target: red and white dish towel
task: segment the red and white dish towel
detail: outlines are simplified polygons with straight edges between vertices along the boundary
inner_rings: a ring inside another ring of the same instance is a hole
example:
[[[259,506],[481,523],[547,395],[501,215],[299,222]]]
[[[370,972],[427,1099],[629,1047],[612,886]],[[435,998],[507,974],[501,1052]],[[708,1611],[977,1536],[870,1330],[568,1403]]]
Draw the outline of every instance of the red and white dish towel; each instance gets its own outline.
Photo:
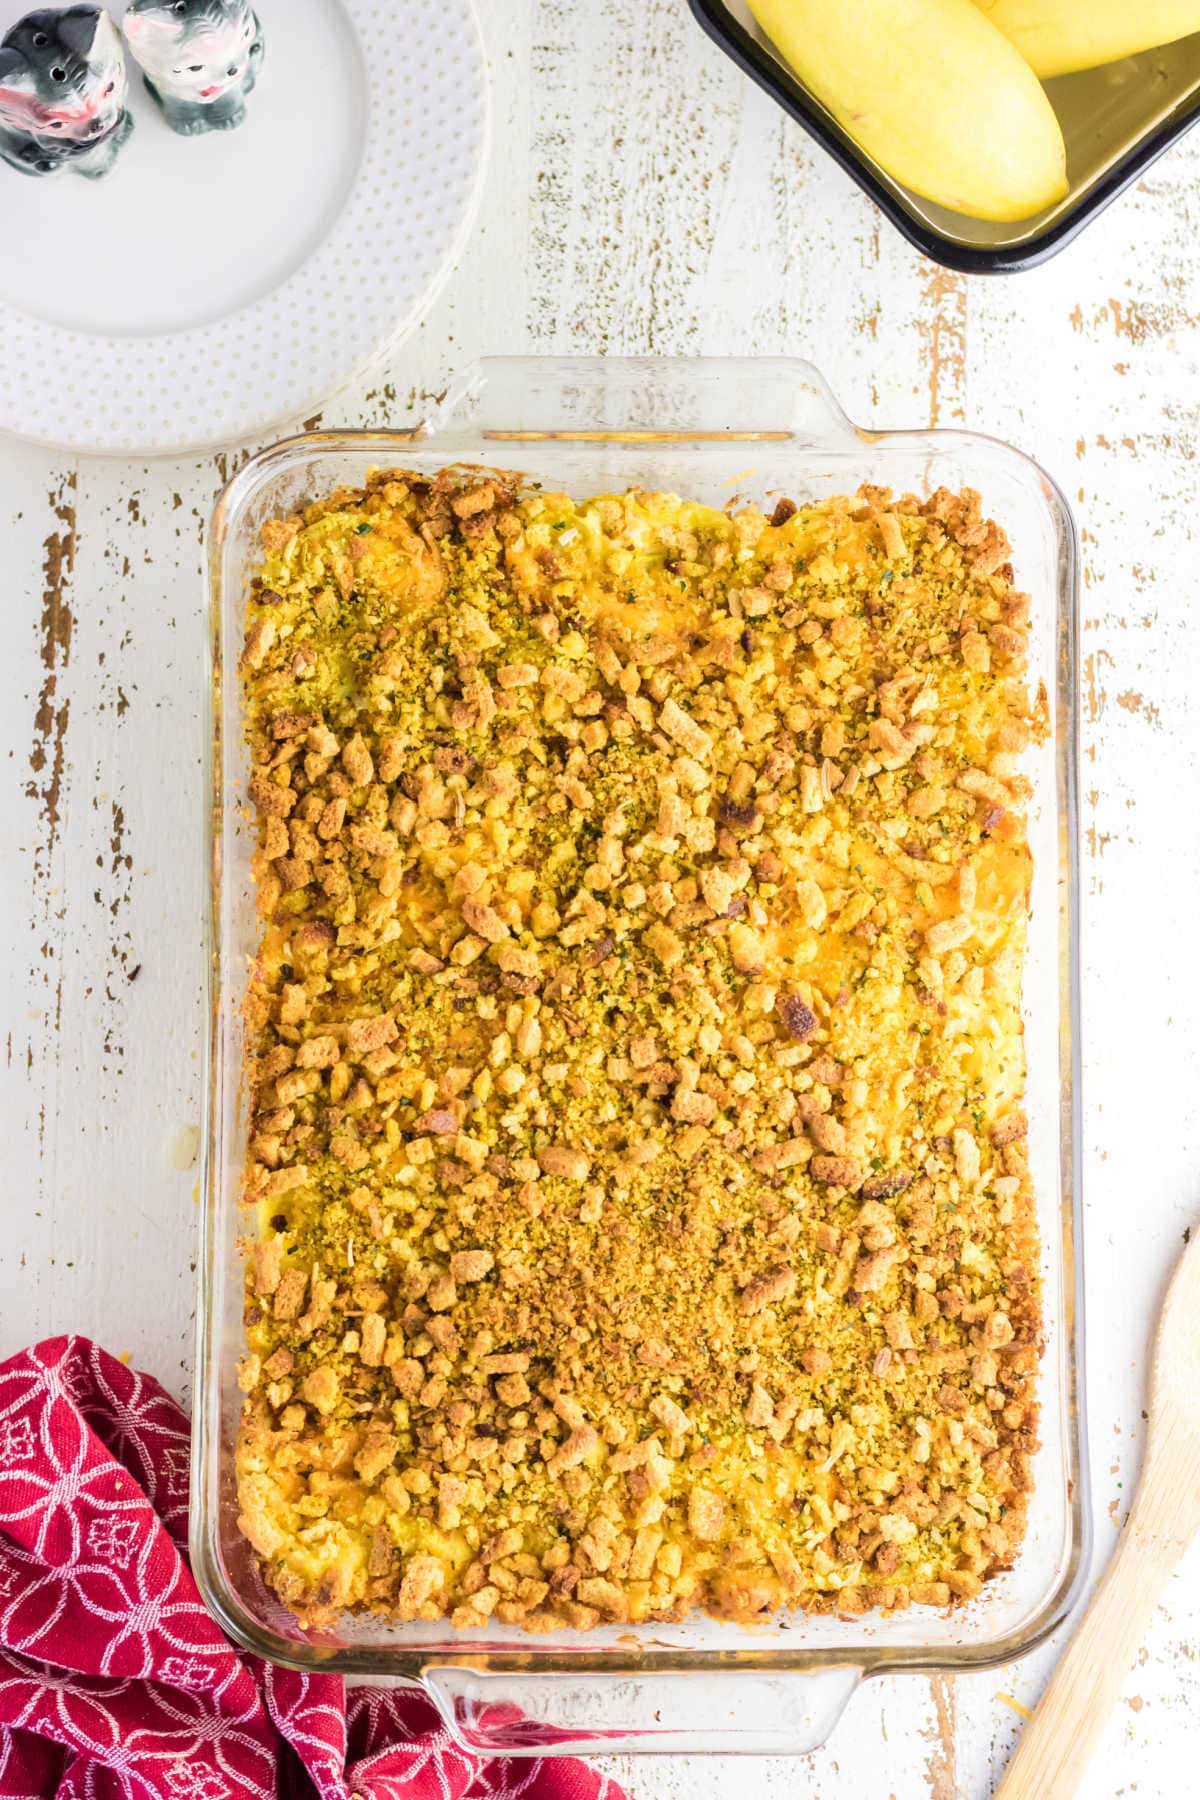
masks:
[[[286,1671],[234,1650],[204,1608],[186,1559],[189,1439],[186,1417],[154,1379],[129,1369],[83,1337],[53,1338],[0,1364],[0,1798],[15,1800],[348,1800],[624,1800],[619,1789],[598,1771],[576,1760],[482,1760],[456,1748],[432,1705],[416,1690],[345,1689],[340,1677]]]

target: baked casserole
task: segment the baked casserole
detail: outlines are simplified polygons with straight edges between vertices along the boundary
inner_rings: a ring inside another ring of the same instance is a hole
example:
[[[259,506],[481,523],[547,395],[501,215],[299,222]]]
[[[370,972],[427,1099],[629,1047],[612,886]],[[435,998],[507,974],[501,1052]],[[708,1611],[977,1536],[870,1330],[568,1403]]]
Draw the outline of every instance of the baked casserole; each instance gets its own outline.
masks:
[[[241,1525],[281,1601],[313,1626],[348,1608],[479,1631],[490,1619],[531,1631],[681,1619],[694,1608],[745,1621],[783,1607],[846,1613],[965,1601],[1016,1555],[1026,1523],[1040,1347],[1039,1246],[1025,1148],[1021,979],[1031,880],[1022,755],[1045,722],[1027,687],[1028,597],[1015,590],[1006,539],[971,492],[896,499],[880,488],[813,505],[722,510],[643,490],[577,502],[495,472],[455,467],[434,478],[391,470],[265,527],[242,660],[261,935],[247,995],[247,1349],[238,1460]]]

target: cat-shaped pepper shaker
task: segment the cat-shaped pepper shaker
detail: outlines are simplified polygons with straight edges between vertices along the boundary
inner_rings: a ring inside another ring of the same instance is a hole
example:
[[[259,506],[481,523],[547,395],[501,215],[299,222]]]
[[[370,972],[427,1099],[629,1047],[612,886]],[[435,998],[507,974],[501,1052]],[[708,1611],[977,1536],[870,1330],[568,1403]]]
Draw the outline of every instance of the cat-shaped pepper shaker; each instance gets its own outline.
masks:
[[[248,0],[133,0],[124,18],[124,31],[132,53],[142,71],[148,91],[158,103],[170,128],[184,135],[236,128],[245,119],[245,100],[255,85],[264,54],[264,39],[260,23]]]
[[[77,5],[62,9],[40,9],[25,16],[0,40],[0,159],[27,175],[45,176],[67,167],[91,180],[108,175],[134,126],[126,105],[127,77],[120,37],[109,15],[94,5]]]

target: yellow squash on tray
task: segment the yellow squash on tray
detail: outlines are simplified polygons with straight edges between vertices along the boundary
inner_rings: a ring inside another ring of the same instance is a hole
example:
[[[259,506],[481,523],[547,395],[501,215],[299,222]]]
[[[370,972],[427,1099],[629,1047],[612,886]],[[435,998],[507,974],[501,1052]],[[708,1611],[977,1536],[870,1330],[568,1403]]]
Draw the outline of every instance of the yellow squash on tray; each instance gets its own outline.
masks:
[[[1061,200],[1068,189],[1064,140],[1055,112],[1031,67],[1008,39],[970,0],[858,0],[854,7],[830,6],[827,0],[749,0],[758,23],[813,94],[825,104],[856,142],[898,181],[930,200],[979,218],[1006,222],[1025,218]]]
[[[1200,0],[974,0],[983,14],[1010,40],[1039,77],[1045,78],[1094,67],[1200,31]]]

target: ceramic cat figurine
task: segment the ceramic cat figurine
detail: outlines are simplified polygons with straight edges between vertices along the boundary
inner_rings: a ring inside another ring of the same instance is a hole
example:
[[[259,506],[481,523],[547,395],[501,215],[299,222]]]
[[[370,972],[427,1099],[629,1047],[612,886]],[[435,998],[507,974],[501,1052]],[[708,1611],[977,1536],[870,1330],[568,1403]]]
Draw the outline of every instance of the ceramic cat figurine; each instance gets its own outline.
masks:
[[[168,126],[185,136],[240,126],[245,116],[245,101],[255,84],[264,54],[264,39],[260,23],[248,0],[133,0],[124,18],[124,30],[132,53],[143,73],[146,87],[161,108]]]
[[[29,176],[44,176],[67,167],[92,180],[109,174],[134,125],[126,105],[127,77],[120,37],[109,15],[94,5],[32,11],[9,30],[0,43],[0,159]]]

